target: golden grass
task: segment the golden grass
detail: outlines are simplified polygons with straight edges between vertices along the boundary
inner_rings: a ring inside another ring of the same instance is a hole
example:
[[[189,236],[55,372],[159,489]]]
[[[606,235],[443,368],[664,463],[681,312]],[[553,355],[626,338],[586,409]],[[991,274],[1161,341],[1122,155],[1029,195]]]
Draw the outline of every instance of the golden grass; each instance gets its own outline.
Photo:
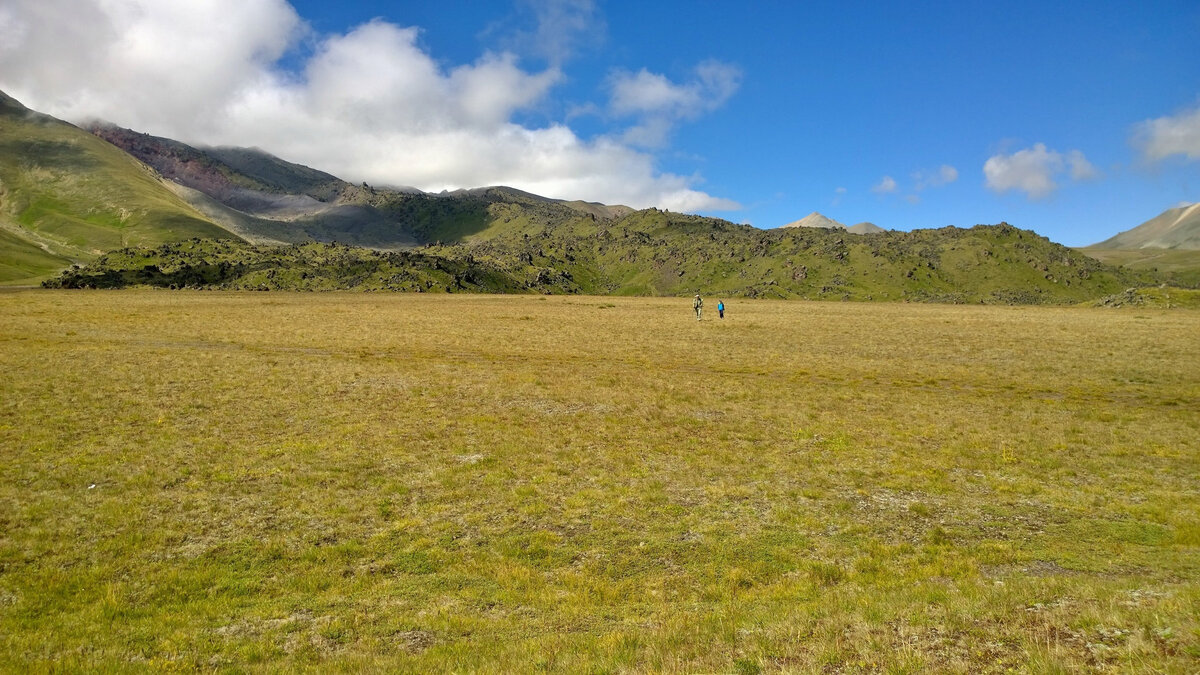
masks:
[[[5,669],[413,670],[623,672],[1131,670],[1190,672],[1200,659],[1200,312],[736,301],[723,319],[693,320],[689,299],[166,292],[29,292],[0,293],[0,664]]]

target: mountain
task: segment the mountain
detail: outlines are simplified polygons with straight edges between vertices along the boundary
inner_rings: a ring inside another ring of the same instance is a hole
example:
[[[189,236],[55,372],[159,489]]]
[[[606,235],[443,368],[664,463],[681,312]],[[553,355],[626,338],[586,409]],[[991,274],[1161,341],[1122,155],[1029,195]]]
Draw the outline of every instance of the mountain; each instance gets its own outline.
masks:
[[[372,205],[373,189],[365,185],[355,186],[332,175],[283,160],[260,150],[241,148],[200,148],[103,123],[88,126],[90,132],[136,157],[168,179],[175,192],[211,220],[253,243],[280,244],[310,241],[335,241],[383,249],[405,248],[418,243],[404,227]]]
[[[1159,274],[1164,281],[1177,285],[1200,287],[1200,203],[1170,209],[1132,229],[1120,233],[1106,240],[1078,250],[1087,255],[1110,264],[1123,266],[1133,270],[1147,271]]]
[[[850,227],[816,212],[814,212],[803,218],[781,226],[783,228],[792,228],[801,227],[840,230],[855,234],[868,234],[884,232],[884,228],[879,227],[872,223],[862,222]]]
[[[846,226],[817,212],[813,212],[803,218],[781,226],[781,228],[794,228],[799,227],[832,229],[845,230]]]
[[[698,291],[713,296],[991,303],[1077,303],[1159,281],[1153,274],[1113,268],[1009,224],[849,236],[842,225],[816,213],[788,227],[765,230],[702,216],[546,198],[504,186],[431,194],[410,189],[351,184],[329,174],[249,148],[200,148],[107,125],[93,125],[93,133],[27,110],[5,96],[0,105],[0,275],[9,280],[47,273],[101,256],[81,268],[71,267],[45,285],[62,287],[146,285],[172,287],[578,293],[638,295],[689,295]]]
[[[1171,249],[1200,250],[1200,203],[1170,209],[1132,229],[1120,233],[1106,240],[1086,247],[1091,250],[1102,250]]]
[[[0,91],[0,283],[31,283],[46,277],[71,264],[93,260],[106,251],[126,246],[151,245],[197,237],[228,238],[234,236],[212,223],[167,188],[163,181],[138,160],[75,126],[29,109]]]
[[[869,222],[862,222],[846,228],[848,232],[856,234],[869,234],[885,232],[885,229]]]
[[[507,187],[474,188],[432,195],[413,188],[394,188],[351,184],[324,172],[288,162],[257,149],[193,147],[179,142],[100,123],[90,126],[91,132],[132,154],[170,180],[174,190],[206,216],[249,241],[262,244],[283,244],[313,241],[342,243],[393,251],[431,242],[454,242],[499,224],[506,224],[553,205],[556,219],[584,217],[610,219],[630,214],[634,209],[588,202],[554,200]]]

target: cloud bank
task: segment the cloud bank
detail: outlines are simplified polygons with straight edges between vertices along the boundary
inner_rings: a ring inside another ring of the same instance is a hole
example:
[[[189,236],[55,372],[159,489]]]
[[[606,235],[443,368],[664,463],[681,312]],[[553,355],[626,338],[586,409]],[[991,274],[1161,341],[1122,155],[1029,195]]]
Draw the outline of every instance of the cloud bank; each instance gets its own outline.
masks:
[[[256,146],[290,160],[332,172],[348,180],[437,190],[504,184],[547,196],[686,211],[734,209],[740,205],[694,189],[699,179],[657,172],[654,157],[625,138],[582,139],[561,122],[534,129],[514,122],[514,116],[542,104],[565,76],[560,66],[569,49],[558,31],[542,43],[549,66],[537,72],[524,69],[512,51],[483,53],[474,63],[445,68],[420,46],[418,29],[375,20],[342,34],[316,36],[285,0],[212,0],[178,3],[149,0],[17,0],[0,9],[0,87],[30,107],[70,120],[100,118],[141,131],[201,144]],[[737,72],[714,62],[698,66],[693,80],[681,85],[665,82],[665,97],[656,102],[614,84],[612,105],[648,123],[664,119],[668,126],[690,117],[680,93],[706,97],[709,112],[736,91]],[[583,31],[595,16],[591,1],[532,2],[541,26]],[[280,61],[306,39],[317,45],[299,69],[283,70]]]
[[[986,187],[1000,194],[1012,190],[1024,192],[1032,199],[1046,198],[1059,188],[1056,178],[1067,171],[1072,180],[1085,180],[1098,177],[1099,173],[1080,151],[1072,150],[1065,155],[1047,148],[1046,144],[1038,143],[1032,147],[1009,154],[998,154],[991,157],[985,162],[983,169]]]

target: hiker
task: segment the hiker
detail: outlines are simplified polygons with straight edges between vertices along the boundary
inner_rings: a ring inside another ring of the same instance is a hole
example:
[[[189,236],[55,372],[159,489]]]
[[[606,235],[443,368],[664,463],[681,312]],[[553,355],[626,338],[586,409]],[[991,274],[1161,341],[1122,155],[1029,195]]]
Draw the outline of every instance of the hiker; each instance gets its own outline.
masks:
[[[695,312],[697,320],[700,321],[702,314],[703,301],[700,295],[696,293],[693,304],[693,308]]]
[[[719,314],[719,318],[723,319],[725,307],[723,301],[719,301],[717,308]]]

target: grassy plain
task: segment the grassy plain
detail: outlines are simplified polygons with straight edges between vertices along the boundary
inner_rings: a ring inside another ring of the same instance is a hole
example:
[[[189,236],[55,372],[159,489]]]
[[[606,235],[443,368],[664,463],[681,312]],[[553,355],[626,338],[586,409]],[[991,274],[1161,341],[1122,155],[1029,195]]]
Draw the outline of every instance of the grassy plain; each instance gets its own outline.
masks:
[[[796,672],[1197,671],[1200,652],[1200,311],[735,301],[724,318],[692,319],[689,299],[371,294],[25,291],[0,295],[0,666],[5,670],[314,670]]]

